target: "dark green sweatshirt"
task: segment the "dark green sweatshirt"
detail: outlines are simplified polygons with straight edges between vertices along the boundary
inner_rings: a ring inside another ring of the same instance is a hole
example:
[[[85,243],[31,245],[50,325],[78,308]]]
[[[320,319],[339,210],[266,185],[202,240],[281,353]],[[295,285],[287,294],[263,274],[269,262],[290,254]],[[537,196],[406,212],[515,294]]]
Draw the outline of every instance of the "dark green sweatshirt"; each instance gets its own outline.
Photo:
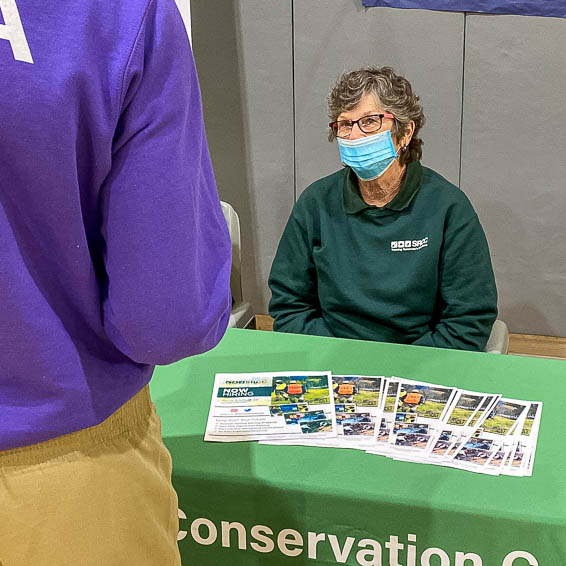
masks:
[[[409,164],[401,190],[389,204],[380,208],[368,205],[362,200],[354,171],[347,167],[314,183],[305,190],[296,203],[283,234],[270,272],[269,283],[272,294],[269,310],[277,331],[481,351],[485,346],[497,314],[497,294],[487,241],[477,215],[464,193],[434,171],[414,162]]]

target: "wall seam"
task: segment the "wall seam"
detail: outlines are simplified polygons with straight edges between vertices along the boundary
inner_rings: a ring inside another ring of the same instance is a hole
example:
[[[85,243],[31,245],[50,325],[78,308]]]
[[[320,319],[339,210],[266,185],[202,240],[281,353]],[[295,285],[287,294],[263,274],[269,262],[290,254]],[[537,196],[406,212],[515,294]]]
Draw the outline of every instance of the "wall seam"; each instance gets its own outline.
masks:
[[[291,36],[292,44],[291,48],[292,64],[292,94],[293,92],[292,100],[293,144],[293,203],[295,203],[297,199],[297,176],[296,153],[296,95],[295,72],[296,63],[295,62],[295,19],[294,14],[295,0],[290,0],[291,4]]]
[[[467,17],[467,13],[464,11],[463,40],[462,63],[461,106],[460,138],[459,153],[458,187],[461,188],[462,182],[462,162],[463,154],[462,150],[463,140],[464,118],[464,108],[465,86],[465,75],[466,69],[465,65],[466,53],[466,39]]]

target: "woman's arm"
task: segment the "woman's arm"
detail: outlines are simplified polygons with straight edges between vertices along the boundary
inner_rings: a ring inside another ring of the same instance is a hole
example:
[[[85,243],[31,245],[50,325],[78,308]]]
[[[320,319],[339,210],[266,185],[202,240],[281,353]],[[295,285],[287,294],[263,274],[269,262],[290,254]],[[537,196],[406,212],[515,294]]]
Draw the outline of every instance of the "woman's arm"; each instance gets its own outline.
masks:
[[[441,254],[439,270],[439,303],[438,318],[432,329],[413,343],[416,345],[482,351],[487,343],[494,322],[497,316],[497,291],[487,241],[482,227],[475,212],[473,216],[463,223],[448,217]]]
[[[286,226],[280,241],[276,255],[273,262],[268,282],[272,294],[272,298],[269,305],[269,313],[274,319],[274,330],[282,332],[328,336],[334,336],[324,321],[318,297],[316,269],[312,257],[312,242],[296,217],[297,205]]]

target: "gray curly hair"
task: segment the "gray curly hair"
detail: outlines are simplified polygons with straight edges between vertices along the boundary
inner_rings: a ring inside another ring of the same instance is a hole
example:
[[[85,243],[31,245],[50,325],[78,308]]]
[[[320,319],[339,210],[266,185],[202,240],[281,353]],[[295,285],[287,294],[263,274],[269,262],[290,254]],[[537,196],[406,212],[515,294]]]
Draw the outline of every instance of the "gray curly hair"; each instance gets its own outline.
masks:
[[[393,68],[386,66],[382,67],[367,67],[344,73],[337,79],[328,96],[328,115],[332,123],[344,112],[351,111],[358,105],[365,94],[373,94],[379,103],[384,107],[384,111],[392,113],[395,117],[392,133],[394,138],[399,139],[403,136],[411,120],[415,123],[415,128],[412,138],[406,150],[399,156],[400,165],[421,159],[423,141],[419,138],[418,134],[425,122],[425,118],[419,97],[414,93],[411,85],[407,79],[395,73]],[[336,136],[330,127],[328,137],[329,141],[333,141]]]

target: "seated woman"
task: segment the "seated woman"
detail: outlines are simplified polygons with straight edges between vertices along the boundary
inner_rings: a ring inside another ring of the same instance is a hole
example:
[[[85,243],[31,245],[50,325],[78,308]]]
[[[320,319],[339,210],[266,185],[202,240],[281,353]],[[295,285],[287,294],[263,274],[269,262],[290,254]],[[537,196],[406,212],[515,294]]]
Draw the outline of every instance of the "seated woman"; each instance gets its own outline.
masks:
[[[277,331],[470,350],[484,350],[497,314],[497,294],[487,241],[477,215],[464,193],[436,172],[421,165],[422,140],[417,136],[424,123],[422,107],[409,82],[388,67],[363,69],[343,74],[329,93],[330,141],[336,139],[344,168],[310,185],[299,198],[286,225],[270,272],[269,283],[272,294],[269,310]]]

